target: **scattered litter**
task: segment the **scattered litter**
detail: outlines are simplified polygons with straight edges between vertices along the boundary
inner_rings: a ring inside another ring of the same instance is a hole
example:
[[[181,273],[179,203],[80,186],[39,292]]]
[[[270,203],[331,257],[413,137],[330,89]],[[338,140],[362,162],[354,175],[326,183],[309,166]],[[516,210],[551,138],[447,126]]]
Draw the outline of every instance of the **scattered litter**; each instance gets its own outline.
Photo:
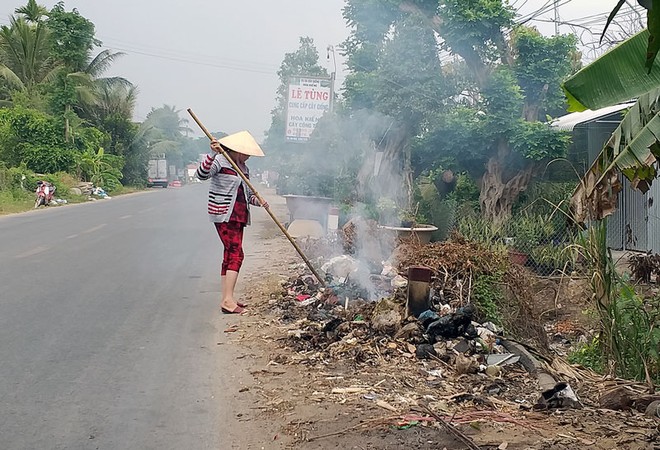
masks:
[[[92,194],[100,198],[105,199],[110,199],[111,197],[105,192],[103,188],[99,187],[97,187],[92,190]]]
[[[428,359],[432,357],[437,357],[438,355],[433,345],[429,344],[419,344],[416,349],[415,354],[418,359]]]
[[[386,402],[382,400],[377,400],[376,403],[376,405],[384,409],[388,410],[392,412],[398,413],[400,411],[393,406]]]
[[[400,275],[396,275],[391,281],[391,286],[395,288],[402,288],[407,286],[408,285],[408,281],[407,279]]]
[[[547,334],[525,302],[532,298],[527,290],[531,282],[521,267],[510,268],[501,283],[508,303],[503,306],[516,314],[501,318],[504,328],[486,320],[474,303],[474,284],[479,275],[499,272],[504,259],[477,245],[457,239],[423,246],[403,242],[390,255],[365,259],[360,253],[354,224],[344,228],[352,255],[310,254],[316,266],[323,268],[326,286],[320,286],[303,263],[292,266],[293,273],[281,286],[281,291],[268,306],[278,317],[282,336],[278,340],[293,353],[290,364],[299,364],[311,373],[320,370],[322,377],[314,379],[313,401],[360,405],[376,405],[397,417],[367,419],[353,427],[306,439],[312,441],[378,425],[404,429],[434,422],[460,439],[467,448],[477,448],[456,426],[480,428],[483,424],[502,423],[534,430],[544,428],[536,422],[546,417],[555,425],[564,419],[568,427],[586,420],[594,431],[599,421],[611,424],[625,416],[607,416],[600,410],[567,411],[583,407],[577,391],[589,406],[598,405],[596,384],[608,382],[616,385],[620,380],[604,380],[583,369],[546,359],[549,382],[540,383],[539,374],[527,367],[530,358],[546,371],[546,364],[539,362],[538,355],[549,356]],[[428,308],[417,317],[406,317],[406,272],[411,265],[427,267],[433,271]],[[400,416],[407,411],[425,409],[424,401],[436,416],[424,420],[417,416]],[[656,403],[645,418],[639,402],[633,406],[640,411],[635,420],[653,421],[659,412]],[[526,414],[534,408],[567,410],[530,419]],[[519,445],[499,439],[488,445],[503,450]],[[513,340],[523,343],[529,352],[523,353],[507,345]],[[561,437],[542,448],[567,448]],[[554,387],[538,395],[538,385]],[[571,443],[589,444],[573,436]],[[570,380],[571,384],[554,382],[559,379]],[[628,409],[624,420],[632,420]],[[350,387],[333,387],[343,382]]]
[[[477,310],[471,304],[464,307],[458,308],[455,313],[451,313],[440,318],[432,322],[426,327],[426,331],[433,340],[437,340],[441,338],[453,338],[465,336],[473,339],[477,337],[477,333],[472,323],[472,319]]]
[[[654,417],[652,418],[660,419],[660,401],[656,400],[656,401],[651,402],[648,406],[645,411],[645,415],[649,417]]]
[[[486,363],[490,366],[494,366],[514,364],[520,360],[520,356],[514,354],[508,353],[510,354],[495,354],[487,355],[486,359]]]
[[[358,271],[359,267],[359,262],[350,256],[348,255],[341,255],[331,259],[322,266],[321,270],[326,273],[330,274],[335,277],[344,279],[353,273]]]
[[[350,387],[348,388],[333,388],[331,392],[333,394],[348,394],[363,393],[367,390],[365,388],[355,387]]]
[[[543,392],[536,407],[540,409],[569,408],[574,408],[579,409],[583,407],[570,385],[564,382],[561,382],[556,384],[554,388]]]

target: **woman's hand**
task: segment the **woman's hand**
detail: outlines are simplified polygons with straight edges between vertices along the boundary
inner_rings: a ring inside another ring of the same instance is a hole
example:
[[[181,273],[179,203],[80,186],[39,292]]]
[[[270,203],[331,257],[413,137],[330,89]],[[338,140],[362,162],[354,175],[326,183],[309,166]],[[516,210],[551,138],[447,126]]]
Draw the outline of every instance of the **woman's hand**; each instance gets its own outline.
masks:
[[[211,150],[215,152],[216,153],[221,153],[221,146],[218,141],[219,140],[213,139],[210,144]]]
[[[269,205],[267,201],[263,200],[264,201],[260,202],[260,206],[264,208],[269,208]]]

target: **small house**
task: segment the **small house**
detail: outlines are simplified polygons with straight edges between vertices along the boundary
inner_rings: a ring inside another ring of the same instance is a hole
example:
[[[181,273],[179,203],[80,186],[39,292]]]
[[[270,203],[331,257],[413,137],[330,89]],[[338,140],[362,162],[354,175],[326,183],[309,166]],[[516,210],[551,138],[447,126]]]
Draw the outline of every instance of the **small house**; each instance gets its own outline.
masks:
[[[649,191],[644,194],[632,188],[627,179],[621,175],[623,190],[619,193],[617,210],[608,219],[608,246],[614,250],[624,250],[660,253],[660,182],[653,183]],[[589,110],[570,114],[560,117],[551,122],[551,127],[572,132],[573,142],[567,158],[575,170],[581,175],[585,173],[599,154],[613,132],[618,126],[625,112],[633,103],[624,103],[593,111]]]

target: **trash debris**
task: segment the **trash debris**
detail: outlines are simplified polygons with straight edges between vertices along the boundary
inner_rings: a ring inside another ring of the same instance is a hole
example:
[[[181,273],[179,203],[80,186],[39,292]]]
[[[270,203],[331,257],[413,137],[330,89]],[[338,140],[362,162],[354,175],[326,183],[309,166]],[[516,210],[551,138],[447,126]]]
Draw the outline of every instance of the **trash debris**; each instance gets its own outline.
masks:
[[[488,376],[493,377],[497,377],[501,375],[502,373],[502,368],[496,365],[490,365],[486,367],[484,371]]]
[[[100,198],[105,199],[111,199],[111,197],[105,192],[103,188],[99,187],[97,187],[92,190],[92,195],[94,195]]]
[[[457,374],[470,374],[477,373],[479,368],[479,364],[474,358],[463,355],[465,354],[460,354],[456,355],[455,368]]]
[[[437,357],[438,355],[433,345],[429,344],[421,344],[416,347],[415,355],[419,359],[428,359],[432,357]]]
[[[645,415],[648,417],[657,418],[655,419],[660,419],[660,401],[656,400],[656,401],[651,402],[648,406],[645,411]]]
[[[404,277],[400,275],[396,275],[391,281],[391,286],[395,288],[403,288],[407,286],[408,284],[408,280]]]
[[[520,356],[509,353],[507,354],[495,354],[487,355],[486,359],[486,363],[490,366],[494,366],[514,364],[520,360]]]
[[[359,264],[357,260],[348,255],[341,255],[331,259],[321,267],[322,272],[328,273],[335,277],[344,279],[359,269]]]
[[[401,326],[402,316],[398,309],[400,308],[396,304],[389,300],[385,299],[379,302],[374,310],[371,320],[372,328],[376,331],[384,334],[393,335],[397,333]]]
[[[558,382],[553,389],[550,389],[543,392],[536,406],[539,409],[570,408],[574,408],[579,409],[583,407],[570,385],[564,382]]]
[[[388,410],[392,412],[398,413],[400,411],[393,406],[386,402],[382,400],[377,400],[376,403],[376,405],[384,409]]]
[[[367,390],[365,388],[357,387],[350,387],[348,388],[333,388],[331,392],[333,394],[350,394],[363,393]]]
[[[398,272],[394,266],[386,262],[383,263],[383,268],[380,275],[390,278],[394,278],[398,276]]]
[[[411,427],[419,425],[420,423],[419,421],[411,420],[407,421],[401,421],[396,424],[396,428],[400,430],[403,430],[411,428]]]
[[[622,421],[621,413],[577,409],[583,406],[572,386],[578,387],[586,405],[597,405],[600,390],[592,388],[598,383],[618,384],[619,380],[589,379],[586,370],[572,366],[555,366],[546,347],[548,334],[519,299],[529,298],[525,286],[532,283],[521,267],[508,269],[502,284],[505,298],[500,306],[516,313],[508,317],[505,309],[499,324],[487,321],[475,305],[473,286],[477,276],[501,271],[499,256],[475,244],[454,240],[423,246],[401,243],[391,255],[365,260],[360,253],[360,241],[351,242],[353,253],[339,257],[319,247],[319,254],[310,254],[318,267],[324,267],[327,288],[320,286],[301,263],[289,267],[292,273],[267,307],[278,316],[282,347],[293,353],[287,364],[297,364],[308,372],[315,393],[309,397],[315,402],[331,401],[376,411],[375,405],[385,410],[353,427],[313,437],[309,441],[369,428],[374,424],[403,429],[435,423],[463,440],[466,448],[475,448],[467,436],[461,436],[459,426],[487,429],[487,424],[499,423],[535,430],[538,421],[548,420],[550,424],[545,431],[567,424],[567,428],[585,418],[596,430],[599,421]],[[405,317],[407,276],[410,264],[427,266],[433,270],[428,308],[416,317]],[[642,405],[634,401],[624,418],[653,422],[659,406],[649,407],[648,418],[642,414],[650,401]],[[569,439],[550,434],[549,441],[530,448],[569,448],[573,445],[587,445],[576,436]],[[531,422],[526,416],[527,410],[566,408],[558,414],[540,414]],[[489,440],[491,447],[504,449],[522,446],[517,442],[504,442],[501,437]],[[400,415],[412,410],[418,411],[426,405],[440,418],[410,415]],[[577,338],[561,329],[552,329],[557,333],[577,343]],[[356,237],[362,230],[354,222],[345,232],[353,228]],[[540,371],[549,377],[541,383]],[[549,358],[541,363],[538,354]],[[558,378],[572,383],[555,383]],[[650,432],[639,440],[655,436]],[[528,365],[531,358],[539,365]]]
[[[443,316],[429,324],[426,328],[426,332],[434,341],[443,338],[455,338],[465,336],[473,339],[477,337],[477,332],[472,324],[472,320],[476,311],[472,304],[457,309],[456,312]]]

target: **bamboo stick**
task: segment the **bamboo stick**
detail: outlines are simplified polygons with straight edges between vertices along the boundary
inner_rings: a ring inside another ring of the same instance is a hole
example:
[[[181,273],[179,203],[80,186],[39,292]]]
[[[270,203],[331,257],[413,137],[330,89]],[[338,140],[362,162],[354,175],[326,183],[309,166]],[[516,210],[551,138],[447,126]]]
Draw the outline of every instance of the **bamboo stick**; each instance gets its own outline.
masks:
[[[317,272],[309,260],[286,229],[273,213],[269,207],[264,208],[281,231],[287,238],[316,278],[321,286],[326,287],[326,284],[324,280]],[[229,155],[221,145],[221,153],[227,160],[257,198],[261,204],[266,203],[247,177]],[[201,122],[190,108],[186,109],[190,115],[207,137],[211,140],[216,140]]]

